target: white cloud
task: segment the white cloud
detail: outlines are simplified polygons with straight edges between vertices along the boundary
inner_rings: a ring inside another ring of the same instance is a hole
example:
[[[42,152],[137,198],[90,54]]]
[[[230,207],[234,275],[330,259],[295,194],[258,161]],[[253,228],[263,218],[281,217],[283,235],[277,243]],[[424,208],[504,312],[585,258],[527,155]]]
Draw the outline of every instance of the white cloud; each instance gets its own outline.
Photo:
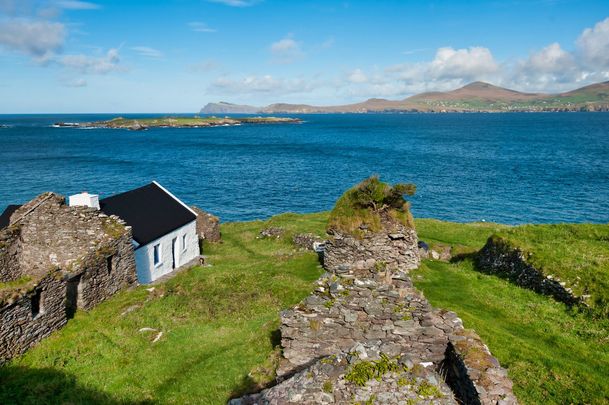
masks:
[[[191,29],[192,31],[199,32],[212,33],[217,31],[217,30],[210,27],[205,23],[201,22],[192,22],[188,23],[188,25]]]
[[[598,22],[594,27],[585,29],[578,39],[577,42],[578,47],[586,63],[593,68],[602,69],[609,69],[609,18],[607,18],[602,21]]]
[[[323,42],[322,41],[321,48],[324,49],[328,49],[333,47],[335,43],[335,41],[334,37],[331,37],[329,38]]]
[[[73,0],[66,0],[62,1],[59,1],[54,4],[63,9],[76,10],[92,10],[101,8],[101,6],[97,4],[85,1]]]
[[[266,93],[274,95],[295,94],[307,92],[321,85],[319,81],[314,78],[296,78],[292,79],[276,78],[271,75],[265,75],[259,76],[252,75],[237,79],[224,76],[220,77],[214,80],[208,90],[225,94],[243,94]]]
[[[366,83],[368,80],[368,78],[362,70],[358,68],[351,72],[348,76],[348,80],[353,83]]]
[[[65,27],[62,23],[39,20],[33,20],[21,18],[16,18],[0,22],[0,45],[12,50],[21,52],[33,57],[36,61],[45,62],[49,60],[54,54],[62,49],[66,38],[66,32]]]
[[[270,49],[274,59],[273,60],[278,63],[291,63],[303,56],[304,54],[299,43],[292,38],[290,34],[288,36],[278,41],[271,44]]]
[[[93,57],[82,54],[74,55],[67,55],[59,59],[59,63],[65,67],[84,74],[104,74],[127,70],[122,66],[120,64],[120,57],[118,49],[112,48],[103,57]]]
[[[450,79],[459,78],[463,80],[475,80],[481,77],[497,72],[499,67],[492,55],[489,49],[481,47],[471,47],[468,49],[454,49],[450,47],[444,47],[437,50],[435,58],[430,64],[428,72],[433,79]]]
[[[87,82],[85,79],[81,78],[76,78],[72,79],[66,79],[62,80],[62,84],[66,87],[71,87],[76,88],[85,87],[87,86]]]
[[[260,2],[260,0],[208,0],[208,2],[224,4],[225,5],[235,7],[248,7]]]
[[[156,49],[150,47],[144,46],[137,46],[129,48],[134,51],[139,55],[151,58],[162,58],[164,54],[160,51]]]
[[[198,63],[193,64],[188,67],[190,71],[197,72],[202,72],[206,73],[220,68],[222,66],[216,61],[211,59],[207,59],[202,61]]]

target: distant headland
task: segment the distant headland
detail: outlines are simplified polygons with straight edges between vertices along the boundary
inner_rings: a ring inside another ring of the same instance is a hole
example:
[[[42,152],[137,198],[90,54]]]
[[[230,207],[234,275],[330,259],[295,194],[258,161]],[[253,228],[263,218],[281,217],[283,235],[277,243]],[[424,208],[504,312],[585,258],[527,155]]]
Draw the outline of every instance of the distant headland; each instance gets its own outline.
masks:
[[[300,123],[303,121],[297,118],[281,117],[227,117],[221,118],[212,116],[208,117],[174,117],[152,118],[127,118],[119,117],[109,120],[90,122],[75,123],[69,122],[58,122],[52,126],[57,127],[94,128],[141,130],[145,130],[149,128],[194,128],[224,126],[232,126],[246,124],[279,124]]]
[[[567,92],[558,94],[525,93],[496,86],[482,82],[474,82],[455,90],[444,92],[428,92],[415,95],[402,100],[391,100],[374,98],[355,104],[332,106],[317,106],[302,104],[277,103],[262,107],[234,104],[225,102],[209,103],[201,109],[201,113],[210,114],[242,113],[257,114],[296,113],[300,114],[313,113],[362,113],[407,112],[435,113],[442,112],[554,112],[577,111],[609,111],[609,81],[591,85]]]

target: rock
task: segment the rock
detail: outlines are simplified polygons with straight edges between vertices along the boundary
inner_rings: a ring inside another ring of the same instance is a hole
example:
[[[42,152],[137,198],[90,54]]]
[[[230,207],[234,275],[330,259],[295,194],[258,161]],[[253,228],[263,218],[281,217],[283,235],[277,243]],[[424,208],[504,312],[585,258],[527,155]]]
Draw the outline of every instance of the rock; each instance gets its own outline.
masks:
[[[308,233],[303,234],[298,234],[294,235],[292,239],[295,246],[302,249],[309,250],[315,250],[316,244],[319,244],[323,242],[322,238],[314,234]]]
[[[259,236],[259,238],[270,238],[277,239],[281,237],[285,232],[286,231],[282,228],[278,227],[269,227],[260,231]]]
[[[209,242],[219,242],[221,239],[220,226],[220,222],[219,218],[213,215],[202,210],[195,206],[190,206],[196,214],[197,212],[196,226],[196,230],[198,235],[200,239]]]

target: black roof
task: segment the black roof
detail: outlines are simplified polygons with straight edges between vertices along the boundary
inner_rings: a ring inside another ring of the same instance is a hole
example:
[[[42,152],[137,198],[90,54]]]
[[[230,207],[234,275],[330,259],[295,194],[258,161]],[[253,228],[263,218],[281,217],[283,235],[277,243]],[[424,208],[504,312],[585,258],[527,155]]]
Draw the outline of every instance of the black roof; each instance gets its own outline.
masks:
[[[168,192],[155,182],[133,190],[100,200],[100,210],[108,215],[116,215],[122,219],[132,228],[133,238],[140,246],[145,245],[182,226],[196,219],[196,215]]]
[[[4,211],[0,216],[0,229],[7,227],[9,224],[10,217],[17,209],[21,207],[21,205],[8,205],[6,209]]]

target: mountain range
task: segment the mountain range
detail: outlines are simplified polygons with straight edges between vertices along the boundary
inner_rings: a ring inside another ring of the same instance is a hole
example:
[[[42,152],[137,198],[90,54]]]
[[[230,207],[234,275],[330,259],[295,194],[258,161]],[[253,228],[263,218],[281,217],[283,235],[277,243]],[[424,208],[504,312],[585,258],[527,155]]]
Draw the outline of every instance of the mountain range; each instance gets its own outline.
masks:
[[[300,104],[277,103],[262,107],[234,104],[226,102],[209,103],[200,110],[201,114],[221,114],[240,113],[255,114],[290,113],[294,114],[319,113],[368,113],[391,112],[532,112],[555,111],[609,111],[609,81],[586,86],[569,92],[555,94],[533,93],[526,93],[496,86],[483,82],[474,82],[455,90],[444,92],[427,92],[415,95],[402,100],[390,100],[379,98],[372,98],[359,103],[333,106],[319,106]]]

